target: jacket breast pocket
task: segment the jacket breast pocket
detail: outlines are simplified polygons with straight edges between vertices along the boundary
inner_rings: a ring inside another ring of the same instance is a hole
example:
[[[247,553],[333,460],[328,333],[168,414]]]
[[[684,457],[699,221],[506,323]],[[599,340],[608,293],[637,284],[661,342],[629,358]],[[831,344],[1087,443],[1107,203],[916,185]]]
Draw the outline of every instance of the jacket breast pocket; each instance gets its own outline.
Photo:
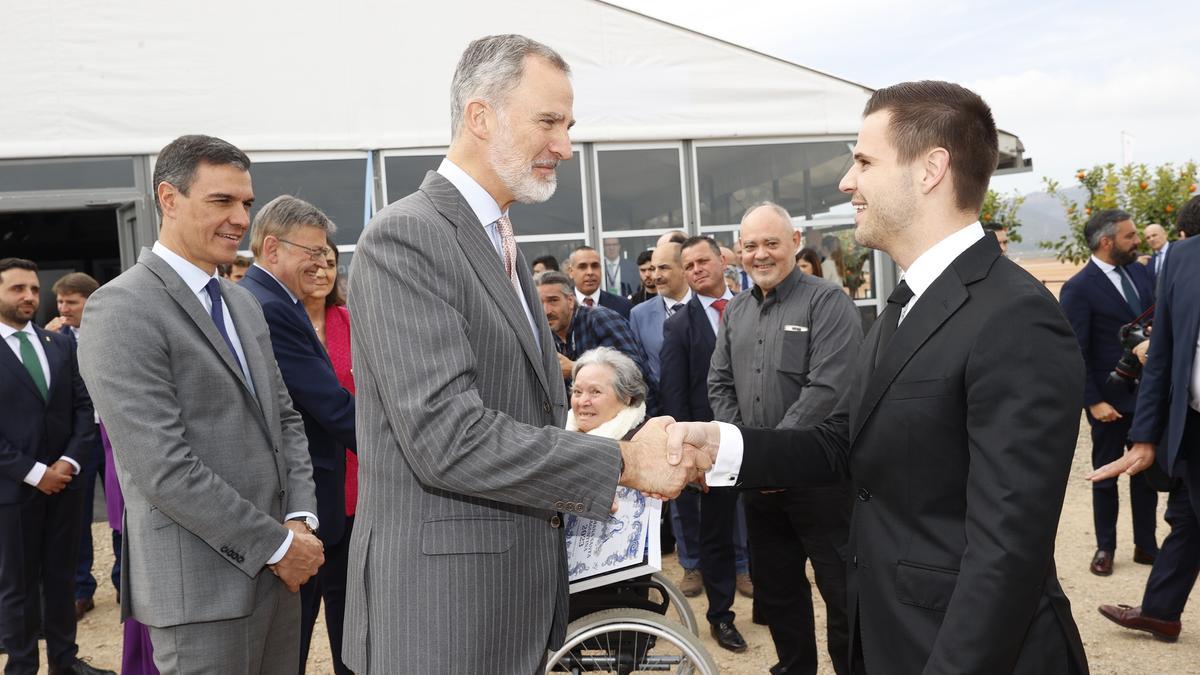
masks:
[[[452,518],[426,521],[422,524],[421,541],[422,553],[427,555],[482,554],[497,554],[506,552],[512,547],[515,536],[515,523],[509,518]]]
[[[895,577],[895,586],[897,598],[903,604],[944,612],[947,608],[957,583],[958,572],[954,570],[903,561],[898,561]]]
[[[809,369],[809,337],[810,333],[805,326],[789,326],[792,330],[784,329],[782,333],[780,357],[778,361],[780,371],[793,374],[806,375]]]
[[[891,384],[886,395],[887,399],[909,399],[926,398],[949,395],[950,391],[950,381],[944,378],[909,380],[905,381],[897,380]]]

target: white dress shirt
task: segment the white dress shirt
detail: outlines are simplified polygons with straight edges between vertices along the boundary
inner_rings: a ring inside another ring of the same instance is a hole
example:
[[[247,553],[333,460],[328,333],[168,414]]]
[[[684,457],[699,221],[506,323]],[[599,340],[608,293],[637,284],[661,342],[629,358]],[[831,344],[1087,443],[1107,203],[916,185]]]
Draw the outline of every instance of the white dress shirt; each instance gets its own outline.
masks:
[[[725,294],[718,298],[711,297],[697,294],[705,310],[706,315],[712,328],[714,335],[718,333],[719,327],[720,313],[711,305],[719,299],[731,300],[733,297],[733,293],[726,288]]]
[[[576,286],[575,291],[576,300],[578,305],[587,306],[584,298],[590,298],[592,301],[592,306],[600,306],[600,293],[603,291],[599,288],[590,295],[584,295]]]
[[[1091,260],[1105,275],[1114,286],[1119,296],[1125,299],[1125,292],[1122,283],[1122,274],[1127,274],[1117,268],[1117,267],[1102,260],[1093,255]],[[1135,296],[1140,296],[1130,277],[1130,285],[1133,289]]]
[[[447,180],[459,191],[483,226],[503,265],[504,261],[504,253],[500,235],[496,223],[499,218],[507,213],[501,211],[496,201],[476,180],[447,158],[443,159],[436,172]],[[530,307],[522,292],[519,299],[527,317],[534,339],[540,354],[542,346],[538,337],[539,331]],[[521,270],[517,270],[518,275],[525,272]],[[517,265],[515,259],[512,264]]]
[[[20,341],[16,334],[21,332],[26,334],[39,360],[48,391],[51,384],[49,362],[40,338],[34,329],[32,323],[28,323],[22,328],[18,330],[6,324],[0,323],[0,335],[13,352],[18,361],[23,363],[20,351]],[[41,462],[35,462],[34,467],[23,477],[23,482],[34,487],[38,486],[49,466]],[[77,462],[68,457],[59,457],[73,466],[74,474],[79,474],[81,467]]]
[[[985,235],[982,226],[976,221],[951,234],[921,254],[901,276],[913,292],[913,296],[902,309],[899,321],[903,321],[908,312],[931,285],[959,256]],[[717,422],[720,432],[720,444],[718,454],[713,466],[706,475],[707,485],[714,487],[725,487],[735,485],[744,454],[743,440],[737,427],[723,422]]]
[[[161,258],[178,274],[185,284],[196,296],[207,313],[211,314],[212,304],[206,288],[209,281],[217,277],[216,273],[209,274],[162,244],[159,240],[152,247],[153,252]],[[252,392],[254,388],[244,350],[228,307],[228,303],[223,302],[223,317],[226,330],[233,345],[246,381]],[[267,562],[267,566],[278,563],[287,553],[295,534],[289,529],[284,541]],[[309,512],[294,512],[286,515],[285,520],[310,517],[316,520],[317,516]]]
[[[674,306],[677,304],[681,304],[686,305],[690,300],[692,296],[692,292],[689,287],[682,299],[678,300],[672,299],[665,295],[660,295],[661,301],[663,302],[666,309],[666,315],[668,318],[672,315]],[[578,296],[578,290],[576,292]]]

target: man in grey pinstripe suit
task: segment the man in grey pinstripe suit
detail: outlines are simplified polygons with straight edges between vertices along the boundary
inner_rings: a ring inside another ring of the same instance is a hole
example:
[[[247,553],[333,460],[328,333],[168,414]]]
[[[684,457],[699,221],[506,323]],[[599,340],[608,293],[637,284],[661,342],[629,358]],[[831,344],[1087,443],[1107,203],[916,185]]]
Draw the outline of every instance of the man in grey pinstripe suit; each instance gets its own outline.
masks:
[[[437,172],[429,172],[418,191],[382,210],[369,225],[356,250],[350,293],[361,477],[356,527],[350,547],[344,661],[358,673],[534,673],[541,668],[548,648],[561,644],[567,618],[567,586],[561,511],[604,519],[619,483],[662,495],[676,495],[696,466],[692,456],[684,457],[683,470],[672,471],[666,461],[664,420],[650,422],[632,442],[618,442],[562,431],[566,403],[554,347],[523,257],[516,248],[506,208],[515,201],[542,202],[554,192],[556,163],[569,157],[573,97],[567,64],[550,48],[518,35],[478,39],[467,48],[455,73],[452,91],[452,145]]]

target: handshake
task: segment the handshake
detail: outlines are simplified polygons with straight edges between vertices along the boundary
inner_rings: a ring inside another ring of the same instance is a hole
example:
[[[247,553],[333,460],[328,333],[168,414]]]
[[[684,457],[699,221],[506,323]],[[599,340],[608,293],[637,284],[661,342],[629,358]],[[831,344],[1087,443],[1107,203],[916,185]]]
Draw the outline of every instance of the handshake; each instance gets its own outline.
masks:
[[[630,441],[621,441],[620,446],[624,467],[619,480],[620,485],[638,490],[652,497],[663,499],[675,498],[690,483],[703,483],[705,473],[711,469],[716,459],[720,443],[720,433],[716,423],[676,422],[671,417],[658,417],[648,421]]]

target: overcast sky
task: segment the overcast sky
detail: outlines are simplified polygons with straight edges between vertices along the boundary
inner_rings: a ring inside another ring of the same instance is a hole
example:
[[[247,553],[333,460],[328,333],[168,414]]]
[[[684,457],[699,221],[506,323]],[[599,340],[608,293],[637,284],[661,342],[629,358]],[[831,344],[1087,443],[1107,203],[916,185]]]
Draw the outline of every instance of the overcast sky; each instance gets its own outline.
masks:
[[[911,0],[903,3],[881,0],[836,1],[696,0],[610,0],[630,9],[865,85],[879,87],[906,80],[940,79],[958,82],[980,93],[992,107],[999,126],[1020,136],[1034,164],[1033,173],[995,179],[993,188],[1027,192],[1041,189],[1041,176],[1050,176],[1069,186],[1078,167],[1121,161],[1121,131],[1134,136],[1134,161],[1155,164],[1200,159],[1200,3],[1193,0],[1136,2],[1070,2]]]

